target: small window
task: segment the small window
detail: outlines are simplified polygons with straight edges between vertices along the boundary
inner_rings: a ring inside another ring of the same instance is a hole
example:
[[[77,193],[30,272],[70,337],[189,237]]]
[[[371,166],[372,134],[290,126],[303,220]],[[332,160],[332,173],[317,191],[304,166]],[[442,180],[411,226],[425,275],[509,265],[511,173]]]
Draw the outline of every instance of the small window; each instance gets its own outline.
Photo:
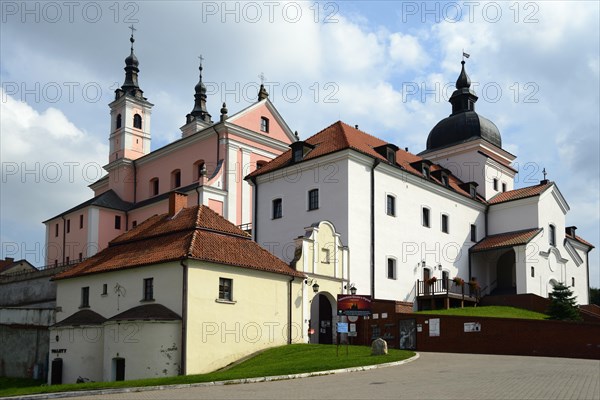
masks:
[[[471,185],[469,191],[470,189],[470,195],[472,198],[476,198],[476,193],[477,195],[476,188],[474,185]]]
[[[132,222],[132,228],[135,228],[137,225],[137,221],[135,220],[133,221]]]
[[[79,228],[82,229],[83,229],[84,219],[83,213],[81,216],[80,214],[79,221]]]
[[[301,147],[299,147],[295,149],[293,155],[294,162],[298,162],[302,160],[303,158],[303,148]]]
[[[319,208],[319,190],[317,189],[313,189],[308,192],[308,210],[315,210]]]
[[[81,304],[80,308],[83,308],[90,307],[89,298],[89,287],[82,287],[81,292]]]
[[[386,150],[386,158],[389,162],[394,164],[395,162],[395,150],[389,147]]]
[[[442,214],[441,219],[441,229],[443,233],[449,233],[449,216],[445,214]]]
[[[387,195],[386,202],[386,211],[387,215],[391,216],[395,216],[395,197],[391,195]]]
[[[272,203],[272,217],[273,219],[277,219],[282,218],[282,200],[283,199],[279,198],[278,199],[274,199]]]
[[[121,216],[116,215],[115,218],[115,223],[114,225],[115,229],[121,229]]]
[[[105,296],[108,294],[108,285],[105,283],[102,288],[102,292],[101,294]]]
[[[57,267],[58,265],[58,261],[56,258],[54,261],[54,267]]]
[[[269,132],[269,119],[265,117],[261,117],[261,121],[260,130],[267,133]]]
[[[442,185],[446,186],[447,187],[449,186],[449,182],[448,177],[445,173],[442,173],[441,177],[441,181]]]
[[[120,114],[118,114],[116,118],[116,129],[117,129],[121,128],[122,124],[122,115]]]
[[[506,183],[503,182],[502,185],[502,192],[506,192],[507,191],[507,187]]]
[[[205,164],[204,160],[200,160],[194,163],[194,176],[195,180],[197,180],[201,178],[206,172],[205,168]]]
[[[141,129],[142,129],[142,119],[140,115],[135,113],[133,121],[134,128]]]
[[[57,222],[55,225],[55,236],[58,237],[59,233],[59,225]]]
[[[554,225],[550,224],[549,227],[549,245],[552,246],[556,246],[556,230]]]
[[[430,169],[428,165],[424,163],[422,165],[422,173],[425,178],[428,179],[430,178]]]
[[[471,224],[470,229],[470,240],[473,242],[477,242],[477,228],[475,224]]]
[[[330,264],[331,262],[331,254],[330,249],[326,248],[324,248],[322,249],[323,255],[323,260],[322,262],[326,264]]]
[[[571,279],[571,286],[574,287],[575,287],[575,279],[573,276]]]
[[[150,180],[150,195],[153,196],[154,196],[158,195],[159,191],[159,182],[158,178],[154,178]]]
[[[229,301],[233,301],[232,298],[232,279],[223,278],[219,278],[219,299]]]
[[[430,226],[430,211],[428,208],[424,207],[422,209],[422,225],[429,228]]]
[[[66,259],[66,264],[68,265],[70,262],[70,257],[67,256]]]
[[[171,174],[171,187],[172,189],[177,188],[181,186],[181,172],[178,168],[178,170],[174,170]]]
[[[442,274],[442,287],[445,291],[446,290],[448,289],[449,279],[449,272],[447,271],[443,271]]]
[[[530,273],[532,278],[535,277],[535,268],[532,266],[530,269]]]
[[[493,181],[493,187],[494,191],[498,191],[498,179],[494,178]]]
[[[390,279],[396,279],[396,260],[391,258],[388,258],[387,261],[387,278]]]
[[[143,301],[152,301],[154,300],[153,293],[153,278],[145,278],[143,281]]]
[[[67,219],[66,222],[66,233],[70,233],[70,219]]]
[[[80,263],[83,259],[83,255],[81,251],[79,254],[79,261]]]

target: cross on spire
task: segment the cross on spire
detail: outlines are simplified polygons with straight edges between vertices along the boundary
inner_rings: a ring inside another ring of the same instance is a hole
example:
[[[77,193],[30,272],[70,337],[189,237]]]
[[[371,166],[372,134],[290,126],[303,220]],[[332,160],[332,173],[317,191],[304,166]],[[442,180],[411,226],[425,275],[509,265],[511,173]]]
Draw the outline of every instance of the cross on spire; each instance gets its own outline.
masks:
[[[204,58],[201,54],[198,56],[198,57],[200,61],[200,65],[201,67],[204,59]]]
[[[264,83],[265,77],[263,72],[261,72],[258,76],[261,81],[261,85],[265,84]]]
[[[131,36],[133,39],[134,33],[136,30],[133,24],[128,28],[132,31]]]

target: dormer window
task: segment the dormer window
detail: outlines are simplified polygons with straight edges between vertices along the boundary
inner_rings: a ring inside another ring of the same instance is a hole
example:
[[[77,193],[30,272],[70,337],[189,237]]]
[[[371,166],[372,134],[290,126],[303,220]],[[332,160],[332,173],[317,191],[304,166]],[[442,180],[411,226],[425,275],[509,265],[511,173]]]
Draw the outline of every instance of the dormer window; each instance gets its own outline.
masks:
[[[430,178],[430,169],[428,165],[424,163],[422,165],[422,173],[425,178],[428,179]]]
[[[379,146],[375,147],[374,150],[379,154],[384,157],[390,163],[394,165],[396,164],[396,152],[399,148],[396,146],[390,143],[386,143],[386,144]]]
[[[302,161],[307,153],[314,148],[314,146],[303,141],[297,141],[291,144],[290,145],[290,146],[292,150],[292,162],[296,163]]]
[[[446,173],[442,173],[441,176],[441,181],[442,185],[446,186],[447,187],[449,186],[449,182],[448,175]]]
[[[294,153],[293,156],[294,162],[298,162],[302,160],[303,156],[303,150],[300,146],[299,148],[294,149]]]
[[[260,130],[263,132],[268,133],[269,131],[269,119],[265,117],[261,117],[261,121]]]
[[[475,186],[471,185],[469,188],[469,192],[471,197],[475,198],[476,196],[476,190]]]
[[[475,199],[477,195],[477,193],[476,189],[478,185],[476,182],[468,182],[460,185],[461,188],[469,193],[470,196]]]
[[[142,118],[139,114],[135,114],[133,120],[133,127],[138,129],[142,129]]]
[[[122,124],[122,115],[120,114],[118,114],[116,118],[116,129],[117,129],[121,128]]]

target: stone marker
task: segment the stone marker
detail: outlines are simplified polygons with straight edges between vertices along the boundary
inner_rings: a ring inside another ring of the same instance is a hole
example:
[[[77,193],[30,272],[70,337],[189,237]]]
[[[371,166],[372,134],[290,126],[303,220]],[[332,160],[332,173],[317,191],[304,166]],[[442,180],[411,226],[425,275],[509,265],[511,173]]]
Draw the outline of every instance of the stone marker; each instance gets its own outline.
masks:
[[[387,343],[384,339],[380,338],[378,338],[372,342],[372,348],[371,355],[386,355],[388,354],[388,350]]]

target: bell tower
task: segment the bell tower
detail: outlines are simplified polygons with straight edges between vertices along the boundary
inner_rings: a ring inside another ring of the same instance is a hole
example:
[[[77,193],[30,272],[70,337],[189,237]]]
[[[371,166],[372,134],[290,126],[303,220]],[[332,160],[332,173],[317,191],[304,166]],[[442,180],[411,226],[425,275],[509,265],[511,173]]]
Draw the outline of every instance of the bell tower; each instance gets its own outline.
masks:
[[[151,139],[150,128],[152,104],[148,102],[138,84],[139,62],[134,53],[133,45],[135,41],[134,34],[135,28],[131,26],[132,33],[130,38],[131,46],[131,53],[125,60],[125,80],[122,86],[115,91],[115,100],[109,104],[110,109],[111,121],[109,141],[110,145],[109,156],[109,164],[121,159],[134,160],[149,153]]]

